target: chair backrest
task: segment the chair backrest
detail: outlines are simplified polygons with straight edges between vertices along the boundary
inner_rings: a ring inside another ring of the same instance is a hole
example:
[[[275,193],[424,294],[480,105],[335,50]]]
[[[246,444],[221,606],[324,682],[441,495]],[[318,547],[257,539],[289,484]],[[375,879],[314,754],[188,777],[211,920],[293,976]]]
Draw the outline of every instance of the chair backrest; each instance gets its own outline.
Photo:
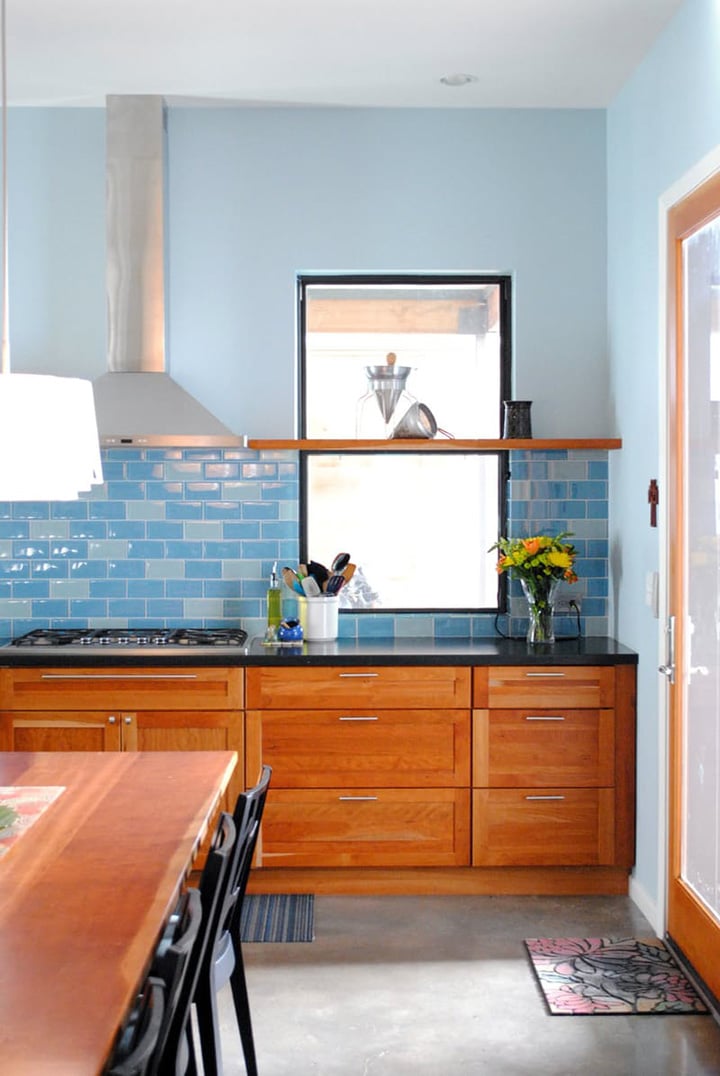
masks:
[[[228,887],[232,879],[231,866],[233,862],[237,844],[237,831],[231,816],[223,811],[220,817],[198,886],[202,905],[202,919],[192,949],[169,1024],[164,1050],[158,1059],[155,1071],[161,1076],[176,1076],[176,1072],[183,1070],[178,1060],[184,1049],[189,1030],[191,1007],[201,969],[207,950],[213,951]]]
[[[105,1070],[106,1076],[145,1076],[150,1071],[159,1047],[159,1036],[165,1011],[165,984],[161,979],[148,975],[115,1047],[112,1057]]]
[[[202,903],[200,891],[196,888],[188,888],[180,897],[157,946],[150,969],[150,975],[162,979],[165,984],[165,1012],[157,1043],[155,1064],[149,1071],[153,1072],[164,1052],[174,1015],[180,996],[184,980],[202,923]]]
[[[273,768],[264,764],[255,786],[238,796],[233,816],[238,832],[238,849],[233,882],[227,893],[223,918],[223,923],[234,939],[239,939],[240,921],[243,900],[249,877]]]

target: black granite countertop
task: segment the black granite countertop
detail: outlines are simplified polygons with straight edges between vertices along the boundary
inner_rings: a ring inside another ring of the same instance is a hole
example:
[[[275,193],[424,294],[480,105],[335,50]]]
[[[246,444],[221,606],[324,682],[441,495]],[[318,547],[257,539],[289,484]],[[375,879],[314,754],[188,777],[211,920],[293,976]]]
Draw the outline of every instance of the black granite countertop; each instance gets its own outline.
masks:
[[[250,639],[245,648],[143,648],[93,649],[85,647],[38,648],[17,648],[9,645],[10,640],[0,640],[0,667],[147,666],[250,666],[407,665],[525,665],[529,664],[596,665],[637,664],[638,657],[635,652],[610,637],[590,637],[568,640],[558,640],[553,644],[530,646],[524,641],[499,638],[470,640],[463,638],[385,638],[311,643],[289,646],[267,646],[260,637]]]

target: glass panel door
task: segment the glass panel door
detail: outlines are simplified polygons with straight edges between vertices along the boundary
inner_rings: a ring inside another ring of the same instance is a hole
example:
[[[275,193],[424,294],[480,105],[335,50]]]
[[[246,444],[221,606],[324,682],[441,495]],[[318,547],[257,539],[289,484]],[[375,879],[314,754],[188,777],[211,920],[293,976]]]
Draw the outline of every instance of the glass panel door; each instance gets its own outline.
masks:
[[[720,446],[718,420],[720,401],[720,220],[715,219],[683,242],[686,408],[685,464],[687,497],[685,656],[682,684],[685,695],[684,756],[686,760],[683,821],[682,877],[708,909],[720,918],[720,681],[718,658],[720,623]]]
[[[720,299],[720,173],[673,206],[668,215],[669,355],[672,366],[669,378],[668,437],[669,610],[675,623],[674,679],[669,688],[670,825],[668,895],[668,933],[715,994],[720,995],[720,733]]]

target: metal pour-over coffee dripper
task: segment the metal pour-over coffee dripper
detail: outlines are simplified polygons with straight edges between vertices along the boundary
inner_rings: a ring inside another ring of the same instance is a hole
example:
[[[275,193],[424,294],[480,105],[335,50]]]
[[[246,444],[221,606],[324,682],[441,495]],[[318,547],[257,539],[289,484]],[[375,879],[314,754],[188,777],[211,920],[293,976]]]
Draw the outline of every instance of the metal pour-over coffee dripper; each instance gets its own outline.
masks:
[[[412,367],[396,366],[396,355],[391,351],[387,356],[387,365],[365,366],[365,372],[368,379],[368,391],[358,400],[356,433],[358,438],[389,437],[393,426],[393,416],[404,413],[417,401],[406,391],[406,383]]]

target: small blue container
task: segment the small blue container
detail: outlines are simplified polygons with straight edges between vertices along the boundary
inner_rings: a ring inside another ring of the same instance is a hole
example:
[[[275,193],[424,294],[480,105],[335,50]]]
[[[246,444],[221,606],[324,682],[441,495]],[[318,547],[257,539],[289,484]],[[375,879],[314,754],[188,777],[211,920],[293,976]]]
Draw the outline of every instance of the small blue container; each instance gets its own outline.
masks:
[[[303,629],[299,621],[295,619],[286,619],[281,622],[277,630],[277,637],[280,642],[301,642],[303,639]]]

